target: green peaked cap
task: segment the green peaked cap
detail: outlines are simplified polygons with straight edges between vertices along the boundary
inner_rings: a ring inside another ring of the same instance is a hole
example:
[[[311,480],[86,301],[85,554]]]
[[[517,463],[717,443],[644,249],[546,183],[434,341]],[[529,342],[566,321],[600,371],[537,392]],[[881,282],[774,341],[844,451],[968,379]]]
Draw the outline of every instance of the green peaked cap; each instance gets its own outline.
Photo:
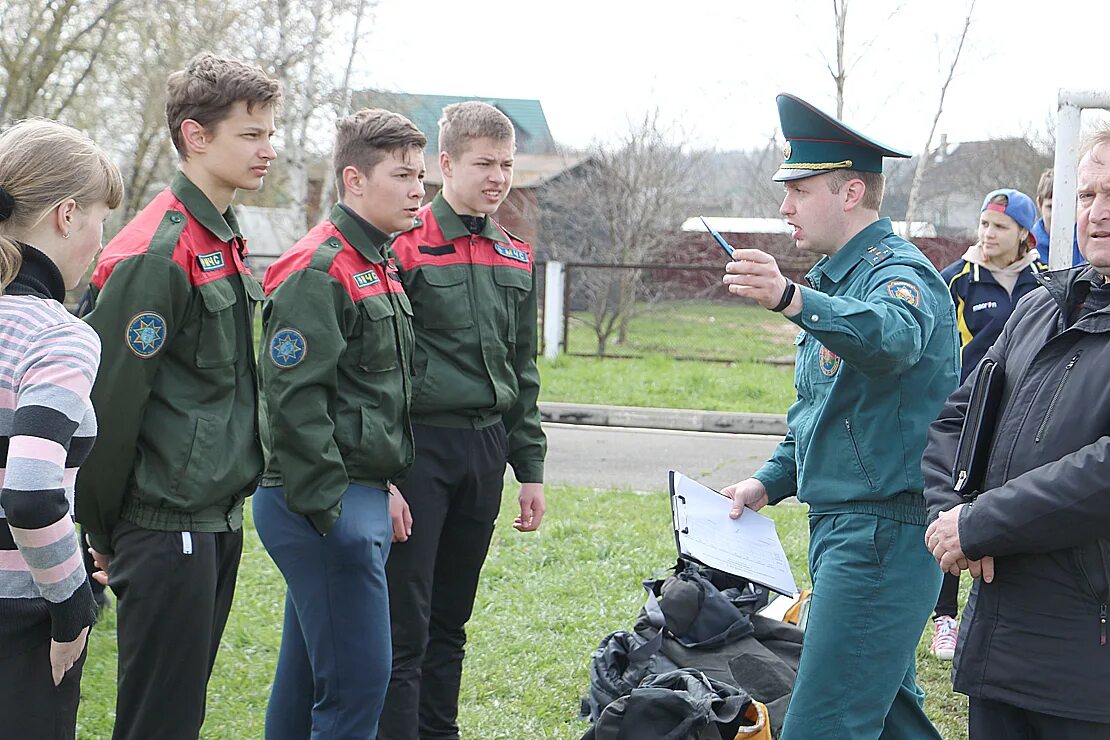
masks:
[[[911,154],[888,147],[860,134],[843,123],[796,96],[783,93],[776,98],[782,132],[786,141],[784,148],[784,161],[772,179],[779,182],[805,178],[833,170],[842,169],[882,173],[883,157],[909,158]]]

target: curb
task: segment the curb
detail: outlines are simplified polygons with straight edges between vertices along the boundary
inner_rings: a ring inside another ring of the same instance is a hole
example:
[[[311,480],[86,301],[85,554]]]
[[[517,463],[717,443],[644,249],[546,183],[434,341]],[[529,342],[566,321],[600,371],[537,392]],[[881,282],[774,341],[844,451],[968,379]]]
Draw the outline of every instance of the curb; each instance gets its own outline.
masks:
[[[707,411],[676,409],[632,407],[552,402],[539,402],[542,421],[558,423],[709,432],[784,436],[787,432],[786,415],[771,414]]]

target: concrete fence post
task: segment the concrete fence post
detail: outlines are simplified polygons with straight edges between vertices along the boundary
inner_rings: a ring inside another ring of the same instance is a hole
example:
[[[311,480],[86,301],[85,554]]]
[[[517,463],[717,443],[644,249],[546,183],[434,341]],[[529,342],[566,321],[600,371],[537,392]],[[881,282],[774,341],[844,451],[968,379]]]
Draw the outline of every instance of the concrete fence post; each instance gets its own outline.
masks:
[[[546,266],[544,291],[545,295],[543,316],[544,346],[544,357],[549,360],[554,360],[563,352],[565,345],[565,338],[563,334],[563,323],[565,268],[563,263],[555,261],[548,261]]]

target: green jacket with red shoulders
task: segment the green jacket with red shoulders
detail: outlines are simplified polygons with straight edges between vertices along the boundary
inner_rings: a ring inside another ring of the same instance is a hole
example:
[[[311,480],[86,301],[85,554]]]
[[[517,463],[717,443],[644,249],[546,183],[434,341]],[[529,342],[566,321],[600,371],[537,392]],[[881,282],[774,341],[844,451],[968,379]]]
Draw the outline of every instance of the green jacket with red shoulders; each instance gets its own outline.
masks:
[[[413,421],[437,426],[482,428],[503,420],[508,434],[509,461],[519,482],[542,482],[546,444],[538,409],[539,376],[536,364],[537,305],[531,247],[507,232],[488,216],[481,233],[471,234],[440,193],[418,212],[418,226],[395,237],[392,246],[413,310],[416,339],[412,409]]]
[[[351,482],[382,489],[403,477],[413,462],[414,446],[408,414],[413,343],[411,308],[387,247],[388,237],[339,204],[329,215],[266,270],[263,338],[259,371],[266,467],[262,485],[283,486],[289,510],[306,515],[320,534],[327,534],[340,515],[343,494]]]
[[[242,502],[255,488],[262,469],[262,452],[258,438],[256,376],[252,332],[254,306],[263,299],[261,288],[244,263],[245,245],[231,209],[221,214],[206,196],[180,172],[166,188],[109,242],[101,254],[89,285],[93,308],[87,320],[100,336],[103,349],[101,367],[92,392],[99,428],[98,440],[76,481],[76,514],[98,550],[111,553],[111,534],[119,519],[153,530],[214,532],[239,530],[242,522]]]

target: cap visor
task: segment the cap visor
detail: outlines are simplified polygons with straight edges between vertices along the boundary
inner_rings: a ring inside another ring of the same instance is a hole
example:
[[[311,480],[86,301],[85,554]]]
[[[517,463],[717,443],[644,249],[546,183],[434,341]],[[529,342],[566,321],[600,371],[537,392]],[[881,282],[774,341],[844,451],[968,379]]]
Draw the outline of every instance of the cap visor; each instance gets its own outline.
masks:
[[[832,170],[822,170],[794,169],[785,167],[781,167],[772,177],[772,181],[781,182],[806,178],[822,174]]]

